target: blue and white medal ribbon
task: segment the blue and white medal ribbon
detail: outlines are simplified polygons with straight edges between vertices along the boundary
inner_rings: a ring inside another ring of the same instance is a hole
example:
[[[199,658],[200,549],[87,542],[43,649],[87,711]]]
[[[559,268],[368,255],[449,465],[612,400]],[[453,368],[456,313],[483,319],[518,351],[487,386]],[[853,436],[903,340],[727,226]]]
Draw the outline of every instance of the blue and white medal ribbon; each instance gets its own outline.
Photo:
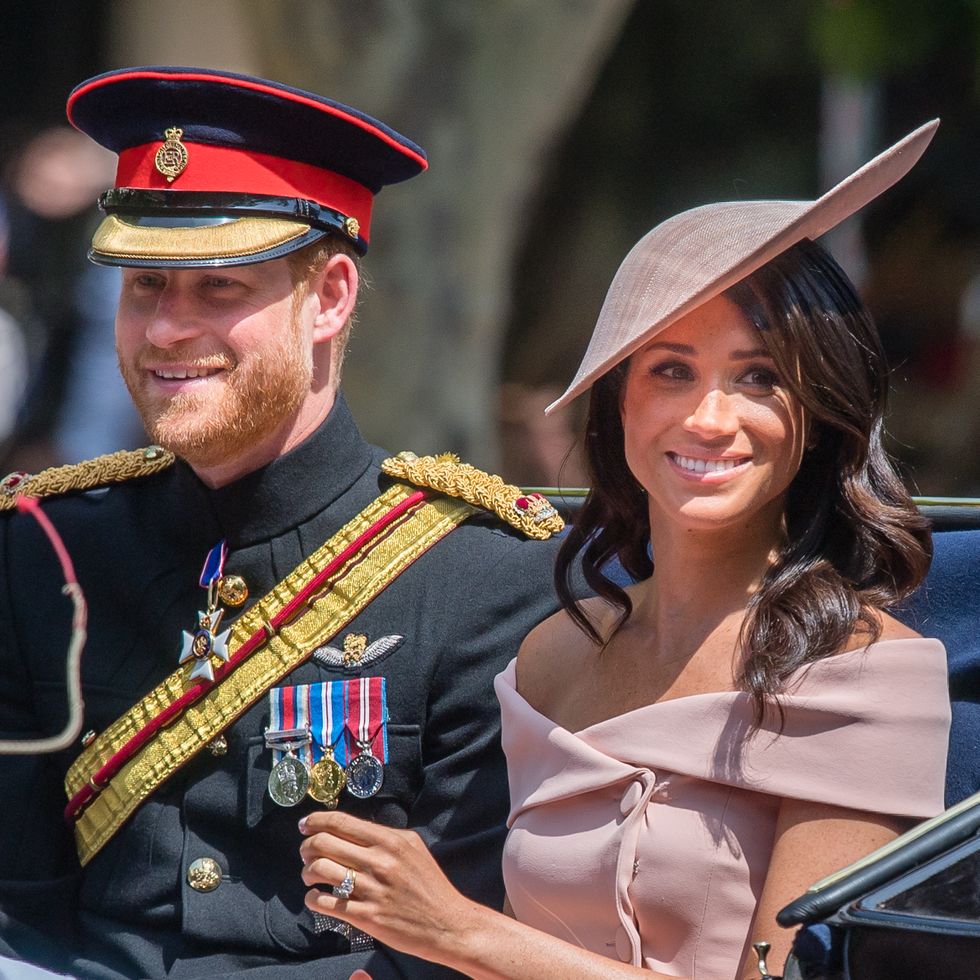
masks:
[[[210,549],[204,563],[199,580],[200,586],[207,590],[209,606],[215,603],[215,594],[217,583],[223,576],[225,563],[227,556],[227,541],[223,539]]]

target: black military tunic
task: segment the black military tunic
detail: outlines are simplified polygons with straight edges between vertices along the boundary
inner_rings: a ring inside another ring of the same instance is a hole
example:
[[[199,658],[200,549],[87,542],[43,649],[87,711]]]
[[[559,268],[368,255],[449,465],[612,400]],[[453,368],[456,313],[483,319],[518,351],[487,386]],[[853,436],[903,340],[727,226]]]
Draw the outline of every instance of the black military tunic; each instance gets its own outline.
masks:
[[[441,975],[441,969],[387,950],[351,954],[345,938],[315,932],[313,915],[304,908],[297,820],[318,805],[311,800],[288,809],[275,805],[265,788],[273,759],[262,738],[270,716],[265,696],[227,731],[228,751],[222,757],[203,751],[152,795],[82,871],[64,818],[63,776],[81,747],[56,756],[0,758],[0,806],[5,817],[0,850],[0,949],[86,977],[343,977],[362,965],[375,977]],[[243,576],[251,592],[246,609],[392,483],[378,468],[385,454],[363,442],[341,397],[317,433],[284,457],[222,489],[209,490],[183,462],[153,477],[46,501],[42,506],[64,538],[89,604],[89,636],[83,659],[86,728],[100,731],[176,668],[183,629],[193,629],[206,596],[198,581],[205,555],[222,538],[228,542],[227,572]],[[469,519],[416,561],[341,633],[406,637],[395,650],[362,671],[387,678],[389,761],[380,793],[363,801],[344,793],[341,808],[390,826],[418,828],[458,888],[497,908],[503,896],[499,865],[508,795],[492,682],[531,627],[556,608],[551,581],[556,542],[530,541],[489,514]],[[0,716],[4,737],[57,733],[67,717],[64,664],[72,616],[54,554],[29,516],[9,516],[0,523]],[[188,884],[187,869],[199,857],[217,861],[223,876],[216,890],[199,892]],[[291,686],[345,676],[310,660],[282,681]]]

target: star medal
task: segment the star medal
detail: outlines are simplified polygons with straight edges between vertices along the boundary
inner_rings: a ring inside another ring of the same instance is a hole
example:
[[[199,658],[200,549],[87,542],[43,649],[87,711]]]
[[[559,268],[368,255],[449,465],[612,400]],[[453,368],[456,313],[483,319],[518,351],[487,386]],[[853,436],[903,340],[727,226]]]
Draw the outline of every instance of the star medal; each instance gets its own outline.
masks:
[[[305,798],[310,786],[310,772],[305,762],[295,755],[296,749],[311,743],[311,737],[309,728],[265,732],[265,746],[287,752],[273,767],[268,780],[268,789],[270,797],[279,805],[285,807],[297,805]]]
[[[184,630],[182,647],[178,664],[194,661],[188,680],[201,677],[210,682],[215,679],[212,655],[225,664],[229,659],[228,640],[230,630],[217,633],[225,611],[217,606],[217,584],[221,579],[227,551],[226,541],[222,540],[208,552],[200,577],[200,585],[207,590],[207,610],[199,612],[197,629],[192,632]]]
[[[227,646],[227,640],[231,630],[226,630],[220,634],[216,632],[225,610],[215,609],[199,613],[198,629],[192,634],[187,631],[183,632],[183,645],[179,661],[179,666],[191,660],[197,660],[189,675],[190,681],[199,676],[208,681],[214,681],[214,671],[211,662],[212,654],[223,662],[227,662],[230,656]]]
[[[363,799],[369,798],[377,794],[383,784],[384,770],[382,762],[371,753],[370,742],[357,741],[357,745],[362,750],[347,766],[346,775],[347,789],[354,796]]]
[[[347,776],[342,766],[335,760],[332,748],[328,747],[324,751],[324,755],[311,767],[308,792],[309,796],[331,809],[335,808],[339,797],[344,788],[347,781]]]

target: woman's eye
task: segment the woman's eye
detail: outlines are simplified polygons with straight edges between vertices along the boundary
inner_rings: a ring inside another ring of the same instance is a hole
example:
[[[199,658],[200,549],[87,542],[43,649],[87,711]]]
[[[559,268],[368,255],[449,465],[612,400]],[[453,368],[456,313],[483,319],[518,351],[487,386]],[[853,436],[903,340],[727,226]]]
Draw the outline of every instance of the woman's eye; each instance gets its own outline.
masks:
[[[748,369],[742,376],[743,381],[750,386],[770,390],[776,387],[779,383],[779,378],[777,374],[770,369],[762,367],[756,367]]]
[[[668,362],[651,367],[651,373],[653,376],[673,381],[682,381],[691,380],[693,376],[693,372],[689,366],[680,362]]]

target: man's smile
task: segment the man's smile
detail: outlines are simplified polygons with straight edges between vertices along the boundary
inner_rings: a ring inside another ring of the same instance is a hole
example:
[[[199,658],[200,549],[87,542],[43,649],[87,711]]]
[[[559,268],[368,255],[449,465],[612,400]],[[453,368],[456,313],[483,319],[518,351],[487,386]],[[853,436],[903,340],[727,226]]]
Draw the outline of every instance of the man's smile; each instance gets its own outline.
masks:
[[[149,369],[157,378],[165,380],[181,380],[206,378],[222,372],[225,368],[209,367],[190,367],[184,368],[174,367],[162,368]]]

